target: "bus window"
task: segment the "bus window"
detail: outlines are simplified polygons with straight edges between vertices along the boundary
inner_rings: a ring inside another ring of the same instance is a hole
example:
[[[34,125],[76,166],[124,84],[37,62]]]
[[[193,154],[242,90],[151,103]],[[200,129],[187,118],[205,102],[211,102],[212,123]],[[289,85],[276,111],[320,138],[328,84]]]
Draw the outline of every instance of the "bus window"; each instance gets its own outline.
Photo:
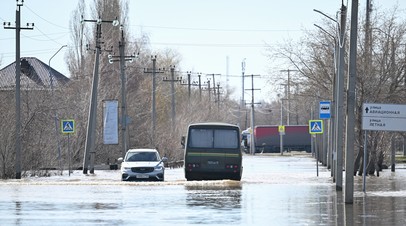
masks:
[[[239,134],[236,133],[239,131],[233,130],[224,130],[218,129],[220,130],[214,130],[214,148],[231,148],[235,149],[238,148],[238,142],[239,144],[238,138]]]
[[[188,146],[192,148],[210,148],[214,145],[212,144],[213,140],[213,134],[212,130],[208,129],[192,129],[191,128],[189,137],[190,137],[189,145]]]

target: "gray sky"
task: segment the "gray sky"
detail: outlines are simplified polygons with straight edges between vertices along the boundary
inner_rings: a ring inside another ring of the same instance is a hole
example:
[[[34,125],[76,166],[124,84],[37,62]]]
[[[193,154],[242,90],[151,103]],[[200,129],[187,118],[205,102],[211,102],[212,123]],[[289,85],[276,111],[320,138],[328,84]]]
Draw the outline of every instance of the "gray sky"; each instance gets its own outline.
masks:
[[[182,56],[182,63],[177,68],[183,71],[199,72],[205,74],[220,73],[224,81],[228,68],[230,86],[235,87],[238,97],[241,92],[241,78],[236,77],[241,75],[241,62],[245,59],[246,65],[245,74],[267,75],[272,65],[265,56],[265,44],[276,45],[288,39],[296,39],[303,35],[303,29],[315,29],[313,23],[321,23],[323,16],[312,11],[317,9],[333,17],[342,5],[340,0],[294,0],[288,1],[272,0],[137,0],[130,0],[130,30],[133,36],[139,37],[141,32],[149,34],[152,50],[159,50],[169,48],[177,50]],[[72,12],[77,5],[77,0],[62,1],[48,0],[25,0],[22,9],[22,24],[35,23],[35,30],[22,30],[21,35],[21,57],[36,57],[47,63],[53,54],[63,45],[70,43],[69,22]],[[1,28],[0,33],[0,56],[2,60],[1,68],[15,61],[15,31]],[[14,26],[16,1],[3,1],[0,10],[0,22],[11,22]],[[406,9],[406,1],[388,0],[372,0],[374,6],[384,9],[390,9],[398,4],[401,9]],[[63,73],[69,75],[63,58],[67,50],[63,50],[51,60],[51,66]],[[261,89],[256,95],[269,101],[269,91],[271,86],[263,79],[256,79],[255,88]],[[360,1],[360,17],[364,12],[366,1]],[[250,86],[249,78],[245,87]]]

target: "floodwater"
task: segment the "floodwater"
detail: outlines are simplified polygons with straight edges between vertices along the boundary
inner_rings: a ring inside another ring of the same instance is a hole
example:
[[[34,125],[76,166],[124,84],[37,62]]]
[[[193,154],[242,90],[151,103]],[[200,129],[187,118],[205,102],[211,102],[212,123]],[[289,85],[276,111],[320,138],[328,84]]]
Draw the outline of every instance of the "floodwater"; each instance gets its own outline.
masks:
[[[79,171],[75,171],[69,178],[68,175],[43,178],[25,178],[21,180],[0,181],[0,225],[195,225],[199,224],[208,225],[406,225],[406,169],[397,169],[394,173],[389,170],[382,172],[380,177],[367,177],[367,193],[362,192],[362,177],[355,177],[354,204],[343,204],[343,192],[335,192],[335,186],[332,182],[331,173],[324,167],[319,166],[319,177],[316,176],[316,162],[308,155],[287,155],[281,156],[277,155],[267,156],[244,156],[244,170],[241,182],[225,180],[221,181],[186,181],[183,177],[183,169],[166,169],[165,182],[121,182],[119,171],[96,171],[94,175],[84,175]]]

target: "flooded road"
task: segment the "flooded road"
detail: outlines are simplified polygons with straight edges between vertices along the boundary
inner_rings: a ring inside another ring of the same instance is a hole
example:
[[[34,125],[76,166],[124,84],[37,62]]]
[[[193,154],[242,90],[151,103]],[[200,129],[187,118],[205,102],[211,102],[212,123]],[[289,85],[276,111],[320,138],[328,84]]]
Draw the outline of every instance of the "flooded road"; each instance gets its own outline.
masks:
[[[195,225],[199,224],[212,225],[406,225],[406,169],[398,169],[394,174],[388,170],[382,172],[380,177],[368,177],[366,195],[362,191],[362,177],[355,177],[354,205],[343,204],[343,193],[335,191],[335,186],[332,182],[331,173],[323,167],[319,166],[319,177],[316,176],[316,162],[309,155],[293,156],[274,156],[243,156],[244,171],[241,182],[233,181],[186,181],[183,177],[183,169],[166,169],[165,182],[121,182],[119,171],[96,171],[94,175],[85,176],[79,170],[70,176],[57,176],[45,178],[25,178],[21,180],[0,181],[0,225],[171,225]]]

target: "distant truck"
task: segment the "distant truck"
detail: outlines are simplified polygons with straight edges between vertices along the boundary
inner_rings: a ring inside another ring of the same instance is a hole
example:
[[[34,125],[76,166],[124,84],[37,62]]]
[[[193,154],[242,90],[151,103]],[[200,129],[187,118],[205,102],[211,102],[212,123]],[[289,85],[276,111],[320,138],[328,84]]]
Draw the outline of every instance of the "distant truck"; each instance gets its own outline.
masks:
[[[283,135],[283,147],[284,151],[305,151],[309,153],[311,152],[311,136],[309,133],[308,125],[285,125],[285,135]],[[278,129],[278,125],[259,125],[254,128],[255,150],[256,153],[266,152],[271,153],[276,153],[280,152],[280,135]],[[247,137],[248,141],[243,141],[243,144],[247,144],[244,150],[249,150],[249,144],[250,146],[249,138],[246,134],[242,134],[242,138]]]

